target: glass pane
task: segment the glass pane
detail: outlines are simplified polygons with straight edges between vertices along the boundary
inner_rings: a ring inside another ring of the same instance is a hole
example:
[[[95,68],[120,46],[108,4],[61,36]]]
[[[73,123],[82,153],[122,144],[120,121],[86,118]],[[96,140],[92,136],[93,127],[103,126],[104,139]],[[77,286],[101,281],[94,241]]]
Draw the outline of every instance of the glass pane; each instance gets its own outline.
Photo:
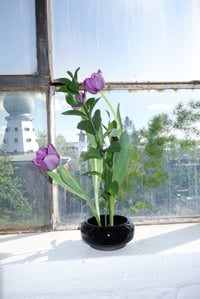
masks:
[[[35,92],[9,92],[0,94],[0,150],[0,227],[9,226],[19,227],[32,225],[37,226],[45,225],[50,223],[49,216],[49,189],[48,178],[45,174],[32,164],[32,160],[39,145],[46,142],[46,134],[47,130],[46,123],[46,100],[44,94]]]
[[[1,42],[0,53],[0,74],[29,74],[33,73],[37,71],[36,50],[35,22],[35,11],[34,0],[4,0],[0,2],[0,38]]]
[[[177,81],[199,79],[200,57],[199,59],[200,44],[199,38],[200,32],[200,3],[198,0],[190,1],[185,0],[181,1],[174,1],[162,0],[158,1],[140,0],[131,1],[127,0],[101,0],[97,1],[89,0],[74,0],[76,1],[65,0],[57,1],[53,0],[53,54],[54,78],[61,77],[65,73],[66,68],[72,70],[78,65],[84,71],[83,76],[94,70],[101,68],[106,77],[106,81]]]
[[[161,0],[157,1],[141,0],[136,0],[132,1],[126,0],[103,0],[99,1],[87,0],[59,0],[61,1],[52,0],[53,27],[53,63],[54,77],[56,78],[64,75],[66,70],[74,70],[74,66],[80,66],[83,71],[82,78],[100,68],[103,72],[107,81],[182,81],[199,79],[200,59],[199,53],[200,51],[200,1],[196,0],[190,1],[186,0],[178,1]]]
[[[132,138],[130,166],[130,171],[128,179],[129,185],[123,186],[121,196],[117,205],[117,212],[124,211],[131,216],[151,216],[155,217],[164,216],[188,216],[200,214],[200,190],[199,186],[200,174],[199,145],[200,123],[199,111],[200,103],[200,90],[165,91],[161,92],[151,91],[145,91],[133,92],[120,90],[108,92],[107,95],[115,107],[120,103],[122,117],[124,124]],[[80,175],[86,171],[88,165],[80,163],[80,156],[82,152],[87,146],[87,141],[84,135],[76,129],[78,120],[76,116],[67,116],[60,114],[70,108],[66,106],[65,98],[58,93],[56,96],[56,122],[57,131],[56,146],[63,158],[63,161],[71,172],[76,175],[87,189],[91,188],[91,181]],[[84,202],[76,197],[60,188],[59,199],[59,205],[61,220],[65,221],[80,220],[85,218],[90,212]],[[104,119],[108,116],[102,112],[107,108],[103,100],[99,104]]]

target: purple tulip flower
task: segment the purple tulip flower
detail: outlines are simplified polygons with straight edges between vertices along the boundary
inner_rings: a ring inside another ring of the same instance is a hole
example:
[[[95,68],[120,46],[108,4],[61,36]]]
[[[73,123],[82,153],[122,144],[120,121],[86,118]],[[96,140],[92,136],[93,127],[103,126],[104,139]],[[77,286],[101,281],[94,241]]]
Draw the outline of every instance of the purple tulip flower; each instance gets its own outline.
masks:
[[[71,107],[75,110],[79,110],[80,109],[82,104],[84,103],[86,99],[85,92],[81,92],[77,95],[76,96],[76,100],[79,104],[80,102],[80,105],[74,106]]]
[[[39,148],[37,152],[36,153],[36,158],[35,158],[31,161],[37,166],[43,169],[44,170],[54,170],[58,166],[60,159],[60,157],[54,146],[52,144],[48,144],[44,147]]]
[[[85,94],[85,92],[80,92],[76,97],[77,102],[80,102],[78,103],[83,104],[84,103],[86,99]]]
[[[95,94],[102,90],[104,88],[105,84],[105,82],[101,71],[99,69],[97,73],[93,73],[90,78],[86,78],[83,83],[82,85],[84,89],[93,94]]]

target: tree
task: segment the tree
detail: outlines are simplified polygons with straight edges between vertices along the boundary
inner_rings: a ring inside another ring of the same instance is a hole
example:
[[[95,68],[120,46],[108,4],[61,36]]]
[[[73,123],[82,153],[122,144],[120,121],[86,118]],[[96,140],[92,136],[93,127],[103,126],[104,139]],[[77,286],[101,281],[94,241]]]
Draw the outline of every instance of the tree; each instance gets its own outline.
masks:
[[[65,156],[68,155],[69,151],[69,147],[67,142],[64,136],[65,135],[59,134],[56,136],[55,145],[58,151],[61,156]],[[36,140],[38,143],[39,147],[43,147],[48,143],[48,139],[47,134],[45,131],[39,131],[41,132],[37,132],[36,136]]]
[[[128,131],[132,131],[131,132],[135,130],[135,128],[132,120],[127,116],[126,116],[123,123],[123,127]]]
[[[200,133],[200,129],[197,125],[200,119],[200,102],[189,101],[186,105],[179,103],[172,112],[171,114],[162,113],[155,116],[148,122],[147,128],[132,131],[132,146],[130,151],[129,170],[123,185],[121,189],[120,200],[126,199],[129,204],[128,208],[135,212],[139,208],[149,208],[152,206],[145,201],[146,193],[148,198],[153,190],[161,186],[165,186],[169,181],[170,174],[168,171],[170,159],[176,159],[180,159],[180,155],[187,152],[190,155],[199,143],[198,137]],[[175,194],[177,189],[177,184],[170,185],[171,190],[170,192]],[[175,183],[177,181],[176,176],[179,174],[174,172],[171,175]],[[126,119],[127,125],[132,124],[127,117]]]
[[[23,192],[21,191],[21,187],[20,180],[14,176],[14,170],[10,158],[3,154],[0,158],[0,211],[1,219],[8,220],[12,221],[18,219],[29,219],[31,211],[31,207],[27,199],[23,196]]]
[[[44,131],[40,131],[36,133],[36,140],[39,146],[40,147],[44,147],[47,143],[48,142],[47,133]]]
[[[69,155],[69,145],[66,140],[64,136],[62,134],[58,134],[56,137],[56,143],[55,141],[56,148],[61,156],[65,156]]]

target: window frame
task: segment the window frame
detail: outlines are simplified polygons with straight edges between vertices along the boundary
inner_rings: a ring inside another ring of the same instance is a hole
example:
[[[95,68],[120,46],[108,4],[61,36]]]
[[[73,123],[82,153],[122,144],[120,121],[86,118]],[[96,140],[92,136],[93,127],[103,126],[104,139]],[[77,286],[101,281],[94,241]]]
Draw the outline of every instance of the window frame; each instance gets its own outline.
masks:
[[[35,22],[36,26],[35,30],[36,34],[36,46],[37,72],[33,74],[17,75],[0,75],[0,92],[21,91],[35,91],[44,92],[46,96],[47,125],[47,130],[48,138],[49,142],[53,142],[54,123],[54,119],[52,111],[53,106],[52,101],[50,101],[52,90],[51,92],[50,67],[50,37],[49,39],[50,25],[48,21],[47,21],[50,14],[49,0],[35,0]],[[51,197],[49,206],[50,214],[51,219],[49,225],[44,225],[40,227],[36,227],[32,226],[22,229],[25,231],[31,232],[40,230],[44,231],[48,230],[52,230],[54,221],[58,221],[55,218],[53,204],[53,200]],[[0,227],[0,232],[21,232],[23,230],[17,227]],[[53,190],[54,187],[51,183],[51,190],[49,190],[48,195],[54,193]],[[50,122],[52,125],[50,128]]]
[[[50,75],[50,71],[49,48],[49,41],[48,34],[49,30],[47,24],[48,24],[47,20],[48,10],[49,10],[48,6],[49,0],[35,0],[35,7],[36,29],[36,38],[37,68],[37,72],[33,74],[23,75],[0,75],[0,91],[27,91],[32,90],[30,91],[36,90],[47,91],[49,87],[50,79],[49,81]]]

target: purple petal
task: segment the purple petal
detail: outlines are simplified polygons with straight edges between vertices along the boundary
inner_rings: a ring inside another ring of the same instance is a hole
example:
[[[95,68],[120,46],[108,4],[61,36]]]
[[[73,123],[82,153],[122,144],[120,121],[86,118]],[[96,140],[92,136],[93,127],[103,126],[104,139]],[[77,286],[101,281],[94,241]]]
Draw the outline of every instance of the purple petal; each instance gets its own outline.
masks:
[[[100,70],[99,69],[98,73],[95,74],[94,78],[94,82],[96,89],[100,90],[99,91],[103,89],[105,85],[104,79]]]
[[[37,166],[44,170],[48,170],[47,166],[46,165],[43,160],[37,160],[37,158],[33,158],[35,159],[32,159],[32,163]]]
[[[93,73],[90,78],[86,78],[83,82],[83,87],[88,91],[93,94],[95,94],[100,91],[104,88],[105,84],[104,77],[103,79],[102,73],[99,69],[97,73]]]
[[[76,97],[77,102],[81,103],[81,104],[85,102],[86,99],[85,94],[84,92],[80,92]]]
[[[88,79],[85,79],[83,83],[83,87],[89,92],[93,94],[96,94],[98,92],[94,86],[93,87],[93,82],[94,81],[90,80],[90,78],[86,78]]]
[[[46,149],[47,147],[47,155],[50,155],[48,154],[52,155],[51,154],[54,155],[55,155],[59,158],[60,157],[55,147],[51,144],[47,144]]]
[[[44,160],[44,162],[48,170],[52,170],[56,169],[57,165],[58,167],[59,162],[59,158],[57,156],[53,155],[47,155]]]
[[[52,144],[48,144],[44,147],[39,148],[37,152],[36,153],[36,158],[35,158],[32,160],[33,164],[43,169],[44,170],[51,170],[55,169],[58,165],[60,160],[60,157],[57,151],[53,145]]]
[[[71,107],[75,110],[80,110],[81,107],[79,106],[73,106]]]
[[[44,159],[45,155],[46,157],[47,151],[45,147],[42,148],[39,148],[37,152],[36,153],[36,158],[37,160],[41,160]]]

